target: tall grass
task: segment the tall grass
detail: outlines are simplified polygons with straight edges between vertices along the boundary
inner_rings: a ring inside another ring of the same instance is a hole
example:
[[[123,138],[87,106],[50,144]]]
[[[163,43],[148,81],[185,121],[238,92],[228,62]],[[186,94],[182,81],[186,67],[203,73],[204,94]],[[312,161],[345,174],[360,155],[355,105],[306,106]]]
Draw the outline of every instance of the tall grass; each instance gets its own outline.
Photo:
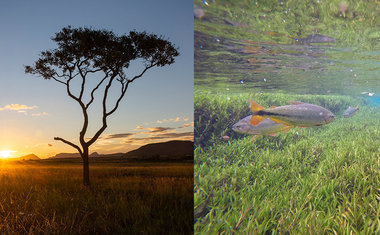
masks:
[[[195,153],[195,232],[201,234],[211,233],[278,234],[380,234],[380,118],[380,111],[376,107],[361,106],[358,114],[351,118],[342,118],[342,112],[350,105],[364,105],[360,100],[341,96],[299,96],[280,94],[249,94],[230,96],[228,101],[223,95],[208,94],[196,96],[195,105],[201,115],[195,116],[197,133],[207,136],[204,141],[204,145],[198,143]],[[253,143],[250,136],[234,134],[227,131],[235,121],[249,114],[247,97],[265,106],[285,104],[289,100],[298,100],[321,105],[333,111],[337,116],[335,122],[322,126],[303,129],[294,127],[287,134],[281,133],[276,137],[268,136],[260,137]],[[202,120],[207,116],[214,117],[213,127],[207,127],[208,122]],[[216,138],[221,135],[230,135],[229,141]],[[206,110],[214,113],[203,113],[199,110]],[[206,128],[214,132],[202,132]]]
[[[61,165],[59,162],[29,161],[14,163],[3,161],[0,167],[0,233],[13,234],[41,233],[50,234],[151,234],[155,233],[178,234],[191,234],[193,230],[193,165],[189,163],[155,163],[113,164],[93,165],[91,169],[92,184],[90,188],[82,186],[82,169],[80,163],[65,164]]]

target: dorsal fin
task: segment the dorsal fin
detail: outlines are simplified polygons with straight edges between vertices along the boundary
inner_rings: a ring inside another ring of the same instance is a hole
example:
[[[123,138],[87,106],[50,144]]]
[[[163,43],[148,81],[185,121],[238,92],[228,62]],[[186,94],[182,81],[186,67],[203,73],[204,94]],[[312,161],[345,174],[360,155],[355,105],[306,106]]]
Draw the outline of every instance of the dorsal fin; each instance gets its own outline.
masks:
[[[261,110],[265,108],[255,102],[251,100],[249,100],[250,104],[250,110],[251,108],[252,112],[256,112]]]

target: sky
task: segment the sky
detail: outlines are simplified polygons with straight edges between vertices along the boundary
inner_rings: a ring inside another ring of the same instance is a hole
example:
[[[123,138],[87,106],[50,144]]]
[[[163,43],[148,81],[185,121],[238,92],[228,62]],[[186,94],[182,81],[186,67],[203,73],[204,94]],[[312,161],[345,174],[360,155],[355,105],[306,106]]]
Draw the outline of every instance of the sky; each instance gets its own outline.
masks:
[[[65,86],[52,80],[46,80],[35,75],[25,74],[23,65],[32,65],[39,58],[40,52],[58,47],[51,38],[65,26],[112,30],[118,36],[134,31],[152,33],[161,36],[175,45],[180,53],[174,64],[163,67],[155,67],[147,71],[142,78],[132,83],[118,109],[108,120],[108,127],[99,139],[90,148],[90,152],[107,153],[127,152],[149,143],[177,140],[193,140],[193,1],[179,1],[173,0],[157,1],[153,0],[139,1],[124,1],[120,0],[104,1],[91,0],[77,1],[7,1],[1,3],[0,15],[0,152],[8,150],[12,158],[32,153],[42,158],[47,158],[63,152],[74,153],[75,149],[59,141],[53,140],[56,136],[69,140],[79,145],[78,139],[83,119],[79,105],[66,94]],[[99,113],[100,109],[94,107],[90,112],[90,126],[87,138],[92,137],[101,124]],[[130,74],[138,73],[139,66],[135,63],[131,65]]]

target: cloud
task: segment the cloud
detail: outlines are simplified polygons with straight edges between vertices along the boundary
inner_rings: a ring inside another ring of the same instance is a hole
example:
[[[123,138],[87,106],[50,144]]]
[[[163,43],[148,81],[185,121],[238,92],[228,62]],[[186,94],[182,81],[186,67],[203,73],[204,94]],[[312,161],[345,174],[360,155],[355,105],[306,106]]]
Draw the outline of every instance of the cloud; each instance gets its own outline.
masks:
[[[165,127],[155,127],[151,128],[146,128],[150,130],[150,133],[163,132],[167,132],[165,131],[173,129],[175,128]]]
[[[144,128],[143,127],[139,125],[139,126],[136,127],[135,130],[143,130]]]
[[[188,121],[189,119],[190,118],[181,117],[183,118],[179,117],[174,118],[160,120],[157,120],[156,123],[160,123],[161,125],[161,123],[174,122],[178,122],[182,120],[184,121]]]
[[[164,133],[147,137],[131,138],[126,139],[124,142],[125,143],[132,143],[138,141],[145,141],[143,142],[155,140],[171,139],[175,138],[176,139],[182,139],[193,140],[194,136],[194,133],[192,132],[173,132],[171,133]]]
[[[46,116],[49,114],[45,112],[41,112],[43,113],[33,113],[32,116]]]
[[[181,132],[179,133],[165,133],[160,135],[159,137],[166,138],[171,138],[186,137],[193,137],[194,135],[194,133],[192,132]]]
[[[135,130],[148,130],[143,132],[137,133],[135,134],[146,134],[162,132],[166,132],[167,130],[171,130],[175,128],[167,127],[157,127],[143,128],[142,126],[138,126]]]
[[[19,110],[29,110],[38,108],[38,106],[29,106],[21,104],[10,104],[6,105],[4,107],[0,107],[0,111],[7,110],[14,110],[18,111]]]
[[[183,124],[183,125],[178,127],[178,129],[182,128],[191,127],[189,126],[194,126],[194,122],[189,123]]]
[[[111,134],[104,137],[102,138],[105,139],[110,139],[121,138],[125,138],[136,134],[134,133],[120,133],[118,134]]]

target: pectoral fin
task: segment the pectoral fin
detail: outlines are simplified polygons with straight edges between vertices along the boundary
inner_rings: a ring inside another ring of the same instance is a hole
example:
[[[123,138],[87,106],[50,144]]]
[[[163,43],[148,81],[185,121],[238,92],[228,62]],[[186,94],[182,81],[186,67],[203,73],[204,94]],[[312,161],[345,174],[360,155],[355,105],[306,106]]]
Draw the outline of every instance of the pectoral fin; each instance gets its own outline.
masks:
[[[261,122],[267,118],[261,116],[257,116],[259,115],[253,116],[253,114],[250,120],[250,124],[254,126],[256,126]]]

